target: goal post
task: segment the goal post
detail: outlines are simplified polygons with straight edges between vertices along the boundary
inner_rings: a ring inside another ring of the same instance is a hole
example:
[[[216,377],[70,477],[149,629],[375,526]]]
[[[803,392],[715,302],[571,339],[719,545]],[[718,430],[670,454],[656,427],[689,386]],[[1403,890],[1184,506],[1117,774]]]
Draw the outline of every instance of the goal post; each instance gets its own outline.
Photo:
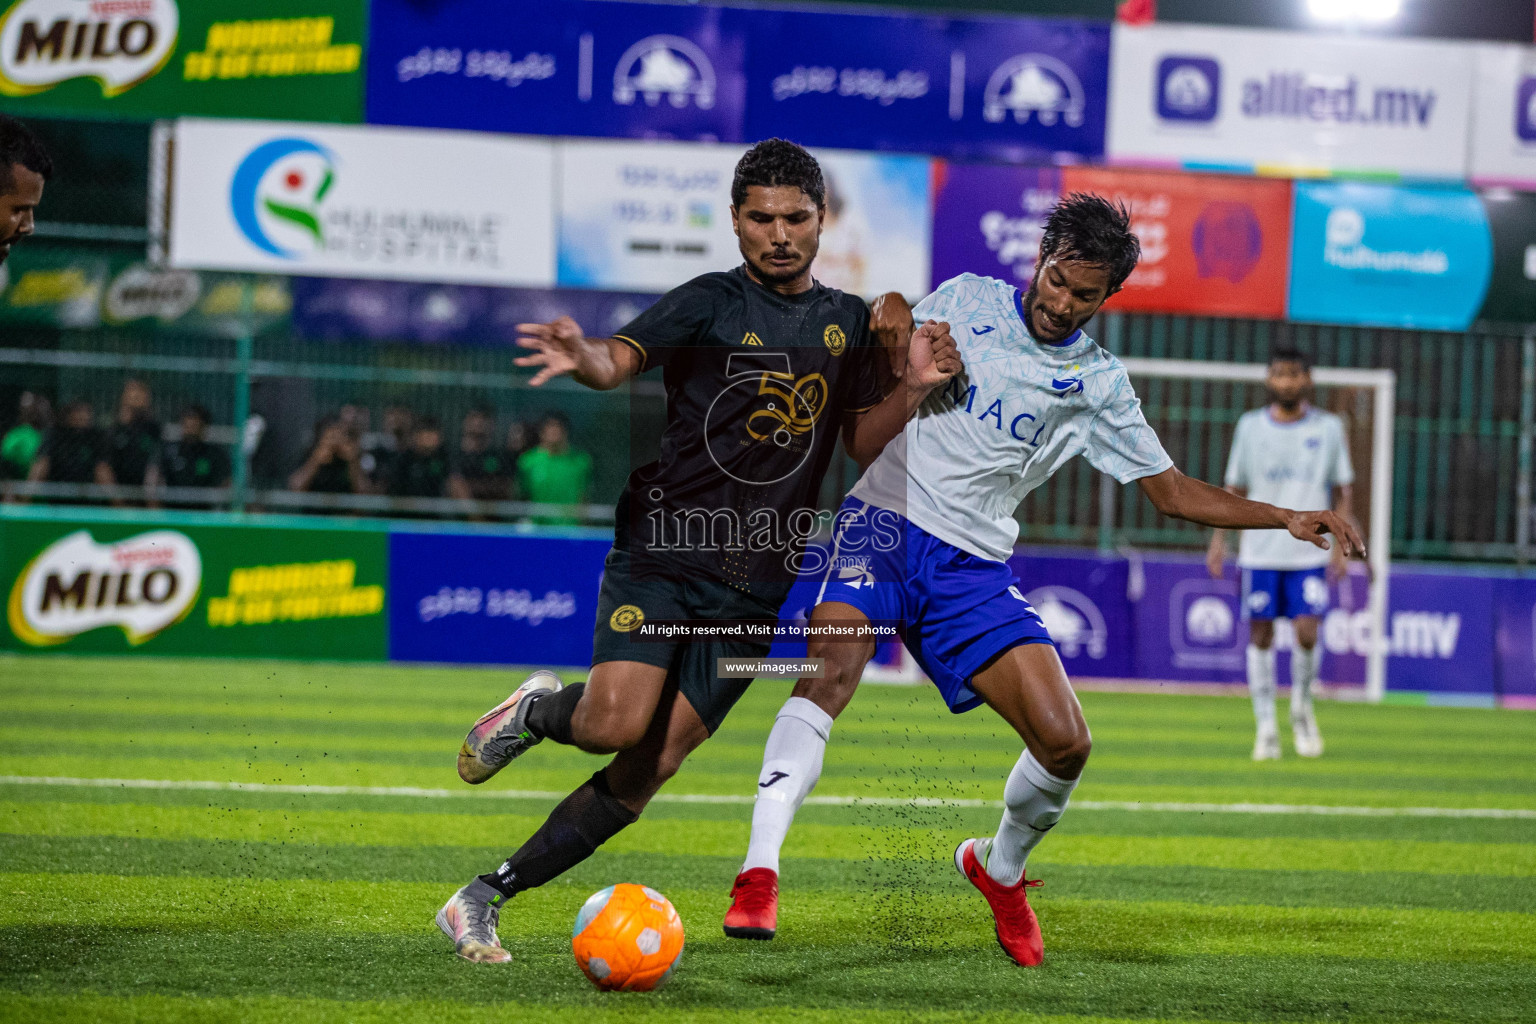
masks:
[[[1372,398],[1368,555],[1372,578],[1367,605],[1372,640],[1366,656],[1366,700],[1381,702],[1386,690],[1387,621],[1392,513],[1395,394],[1396,375],[1392,370],[1331,367],[1313,367],[1311,374],[1314,384],[1325,387],[1354,388],[1369,392]],[[1267,364],[1131,357],[1121,359],[1132,377],[1193,381],[1262,384],[1267,376]]]

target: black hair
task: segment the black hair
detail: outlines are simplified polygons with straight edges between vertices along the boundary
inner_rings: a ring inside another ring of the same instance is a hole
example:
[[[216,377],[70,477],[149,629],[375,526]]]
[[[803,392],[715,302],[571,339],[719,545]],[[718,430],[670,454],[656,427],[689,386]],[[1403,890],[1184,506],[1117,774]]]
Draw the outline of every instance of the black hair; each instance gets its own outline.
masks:
[[[1283,344],[1273,348],[1270,354],[1269,361],[1270,366],[1276,363],[1298,363],[1304,372],[1311,372],[1311,359],[1299,349],[1291,345]]]
[[[731,204],[739,207],[745,200],[748,188],[753,186],[770,187],[784,186],[797,187],[815,202],[817,208],[824,208],[826,199],[826,187],[820,166],[812,155],[800,145],[778,138],[772,138],[757,143],[743,155],[736,166],[731,189]]]
[[[180,414],[180,418],[191,416],[196,418],[205,425],[209,424],[211,420],[210,414],[208,410],[204,405],[197,403],[191,403],[184,407]]]
[[[50,157],[30,129],[20,121],[8,115],[0,114],[0,192],[8,192],[15,186],[12,165],[19,164],[48,180],[53,174],[53,163]]]
[[[430,415],[424,415],[415,418],[412,428],[413,432],[420,431],[431,431],[441,433],[441,427],[440,422],[437,417]]]
[[[1124,204],[1107,200],[1097,194],[1074,192],[1060,199],[1049,214],[1040,245],[1041,263],[1050,258],[1075,261],[1103,267],[1109,274],[1109,295],[1116,293],[1137,266],[1141,252],[1139,240],[1130,229],[1130,211]]]
[[[569,436],[571,429],[571,422],[569,418],[564,412],[557,410],[551,410],[544,413],[537,421],[536,432],[540,432],[546,424],[552,421],[560,424]]]

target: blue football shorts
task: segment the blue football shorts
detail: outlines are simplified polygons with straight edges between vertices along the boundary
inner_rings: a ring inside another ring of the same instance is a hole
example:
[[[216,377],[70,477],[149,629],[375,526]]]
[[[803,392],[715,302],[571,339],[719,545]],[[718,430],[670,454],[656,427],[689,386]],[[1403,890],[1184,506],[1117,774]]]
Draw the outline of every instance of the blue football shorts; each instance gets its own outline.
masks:
[[[814,603],[839,602],[853,606],[874,623],[895,623],[909,651],[939,690],[951,712],[960,713],[981,705],[982,699],[969,685],[971,678],[998,655],[1015,646],[1038,643],[1053,644],[1045,625],[1019,589],[1019,581],[1007,564],[977,556],[934,537],[896,513],[848,497],[838,511],[827,564],[806,570],[816,585]]]
[[[1278,618],[1292,619],[1302,616],[1320,617],[1328,610],[1329,596],[1324,567],[1296,570],[1248,569],[1242,570],[1242,606],[1244,619],[1272,620]]]

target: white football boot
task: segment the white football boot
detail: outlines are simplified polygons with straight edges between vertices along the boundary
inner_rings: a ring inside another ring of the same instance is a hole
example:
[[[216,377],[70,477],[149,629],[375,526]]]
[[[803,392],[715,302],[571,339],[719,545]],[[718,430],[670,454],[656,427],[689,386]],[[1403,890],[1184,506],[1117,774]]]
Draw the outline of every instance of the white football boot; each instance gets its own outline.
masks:
[[[1255,761],[1277,760],[1281,758],[1281,747],[1278,730],[1271,724],[1268,728],[1261,727],[1257,734],[1251,758]]]
[[[456,955],[464,959],[479,963],[505,963],[512,959],[511,954],[501,946],[496,931],[499,920],[499,905],[506,897],[499,891],[478,878],[454,894],[436,915],[436,924],[455,944]]]

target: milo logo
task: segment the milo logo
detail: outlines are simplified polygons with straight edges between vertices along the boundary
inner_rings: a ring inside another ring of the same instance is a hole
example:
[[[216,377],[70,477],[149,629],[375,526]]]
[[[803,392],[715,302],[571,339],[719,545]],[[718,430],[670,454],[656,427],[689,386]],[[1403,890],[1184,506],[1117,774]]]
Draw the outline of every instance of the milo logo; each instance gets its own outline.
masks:
[[[18,0],[0,18],[0,93],[21,96],[42,92],[69,79],[87,77],[99,80],[104,97],[117,96],[160,71],[169,59],[177,42],[179,14],[175,0]]]
[[[17,638],[33,646],[54,646],[93,629],[114,625],[122,629],[130,644],[140,645],[186,616],[200,591],[202,567],[199,550],[185,534],[170,530],[151,531],[110,544],[98,544],[87,530],[78,530],[49,545],[28,564],[13,585],[7,607],[9,626]]]

